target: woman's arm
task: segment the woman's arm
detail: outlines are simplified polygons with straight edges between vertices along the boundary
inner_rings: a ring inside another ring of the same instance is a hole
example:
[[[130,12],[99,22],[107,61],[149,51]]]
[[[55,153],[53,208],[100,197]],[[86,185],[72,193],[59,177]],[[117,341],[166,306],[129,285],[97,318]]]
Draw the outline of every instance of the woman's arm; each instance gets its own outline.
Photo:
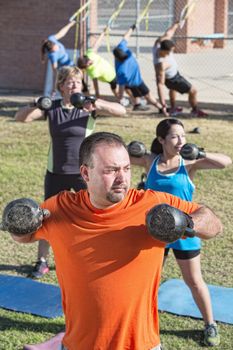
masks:
[[[26,106],[18,110],[15,115],[14,119],[18,122],[32,122],[32,121],[45,118],[44,111],[40,110],[39,108],[35,107]]]
[[[198,159],[187,163],[187,167],[189,174],[189,175],[192,180],[194,176],[196,171],[198,170],[219,169],[223,169],[228,166],[232,164],[232,161],[230,157],[224,154],[218,153],[214,153],[206,152],[205,157],[205,158]]]
[[[152,164],[153,161],[155,157],[156,156],[152,153],[147,153],[141,157],[136,157],[130,156],[130,161],[132,165],[141,166],[139,167],[144,167],[146,171],[146,173],[148,173]]]
[[[71,27],[73,27],[76,23],[76,21],[71,21],[73,22],[70,22],[59,30],[59,31],[54,35],[57,40],[59,40],[65,36],[67,34]]]
[[[120,104],[115,102],[111,102],[100,99],[98,99],[95,101],[96,113],[97,115],[104,116],[124,116],[126,115],[126,111],[125,107]]]

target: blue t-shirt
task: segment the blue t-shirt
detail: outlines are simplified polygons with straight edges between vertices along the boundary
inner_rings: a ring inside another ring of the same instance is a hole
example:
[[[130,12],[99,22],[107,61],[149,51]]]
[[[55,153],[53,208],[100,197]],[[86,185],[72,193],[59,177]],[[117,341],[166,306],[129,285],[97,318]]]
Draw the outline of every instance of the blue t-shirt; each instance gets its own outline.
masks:
[[[127,42],[124,38],[118,45],[117,47],[127,53],[128,57],[122,62],[118,61],[120,60],[115,59],[115,67],[117,79],[117,83],[120,85],[123,85],[131,87],[135,86],[139,86],[143,81],[141,75],[139,66],[137,61],[132,52],[127,46]]]
[[[146,189],[152,189],[157,191],[166,192],[181,198],[187,201],[192,201],[193,194],[195,187],[189,176],[182,157],[180,157],[180,162],[179,167],[176,172],[167,174],[165,175],[160,173],[158,169],[158,163],[160,159],[160,154],[154,160],[148,173],[146,184]],[[173,248],[179,250],[195,250],[200,249],[201,244],[201,240],[197,237],[192,237],[194,238],[178,239],[177,241],[167,245],[168,248]]]
[[[75,65],[74,64],[74,63],[70,58],[63,44],[57,40],[55,36],[54,35],[50,35],[48,38],[48,40],[52,41],[54,44],[58,45],[59,49],[56,51],[48,53],[48,57],[52,64],[55,63],[57,63],[59,68],[66,65],[71,66]]]

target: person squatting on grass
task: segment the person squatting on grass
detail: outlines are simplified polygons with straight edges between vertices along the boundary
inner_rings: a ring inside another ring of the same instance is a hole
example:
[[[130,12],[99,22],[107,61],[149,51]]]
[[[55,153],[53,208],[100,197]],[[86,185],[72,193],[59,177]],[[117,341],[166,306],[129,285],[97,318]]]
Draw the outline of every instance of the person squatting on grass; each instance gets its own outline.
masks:
[[[75,108],[70,101],[70,96],[75,93],[80,93],[82,88],[82,73],[80,69],[76,67],[63,66],[58,72],[56,85],[59,92],[61,93],[62,99],[54,100],[51,109],[47,111],[40,110],[39,108],[27,106],[18,110],[15,116],[15,121],[28,122],[42,118],[48,121],[49,131],[51,141],[49,149],[47,171],[45,177],[44,186],[45,200],[61,191],[72,189],[76,191],[86,187],[81,175],[79,167],[79,148],[81,143],[86,136],[93,132],[98,115],[105,116],[121,116],[126,114],[125,108],[118,103],[109,102],[102,99],[97,99],[94,104],[90,103],[86,103],[85,108],[81,109]],[[40,278],[50,270],[47,262],[49,251],[49,245],[47,241],[40,240],[38,250],[38,259],[30,277]]]
[[[116,72],[117,82],[119,86],[119,91],[118,95],[119,101],[123,98],[124,91],[126,90],[129,94],[133,96],[134,104],[133,111],[144,111],[148,109],[148,107],[141,104],[141,97],[145,98],[147,102],[155,106],[160,112],[162,108],[161,104],[152,96],[149,89],[144,82],[141,76],[140,68],[138,63],[132,51],[128,47],[128,43],[129,39],[137,25],[132,25],[127,31],[118,45],[114,48],[113,53],[115,60],[115,66]],[[167,115],[167,113],[164,109],[164,114]]]
[[[118,96],[117,87],[116,75],[115,68],[105,59],[98,54],[97,53],[99,47],[103,39],[107,29],[107,26],[99,36],[96,40],[94,44],[88,49],[84,56],[80,56],[78,59],[77,64],[79,68],[86,71],[88,76],[92,79],[95,91],[96,97],[100,97],[100,94],[98,81],[105,82],[109,84],[113,93],[116,97]]]
[[[222,169],[232,164],[231,159],[226,155],[219,153],[202,152],[199,158],[191,160],[183,159],[179,152],[186,143],[186,139],[184,127],[180,120],[171,118],[160,121],[156,128],[156,137],[153,141],[151,147],[151,153],[146,153],[141,157],[130,157],[131,163],[145,168],[147,173],[147,180],[145,183],[145,188],[166,192],[177,196],[184,200],[192,201],[195,186],[193,182],[196,172],[200,170],[215,169]],[[184,281],[190,289],[194,299],[201,313],[205,323],[204,338],[205,345],[210,346],[218,345],[220,341],[216,323],[214,323],[211,301],[208,289],[202,277],[200,255],[201,242],[200,237],[186,238],[185,240],[179,239],[175,242],[167,245],[165,250],[164,261],[166,260],[169,250],[172,249],[182,274]]]
[[[197,107],[197,91],[194,86],[183,77],[179,74],[177,63],[174,56],[175,43],[171,40],[173,36],[179,25],[179,22],[175,22],[160,38],[155,41],[153,48],[153,59],[154,67],[156,75],[156,80],[158,92],[159,100],[162,106],[163,112],[169,111],[166,104],[164,92],[165,86],[169,89],[170,105],[169,112],[172,116],[176,116],[179,110],[176,106],[176,96],[177,92],[184,94],[184,93],[188,94],[189,103],[192,109],[191,112],[191,116],[196,117],[204,117],[208,115]]]
[[[47,240],[52,247],[55,256],[57,277],[61,289],[62,301],[66,324],[66,329],[62,349],[75,350],[99,349],[110,350],[121,350],[125,349],[144,350],[149,349],[160,350],[158,306],[158,291],[166,243],[152,237],[148,232],[146,218],[148,210],[158,204],[165,203],[183,211],[182,215],[187,217],[186,213],[191,215],[196,236],[205,239],[213,238],[222,231],[222,223],[209,207],[183,200],[171,194],[149,190],[130,189],[131,173],[129,156],[127,146],[118,135],[106,132],[99,132],[86,137],[82,142],[79,152],[80,173],[88,188],[77,192],[64,191],[46,200],[41,207],[50,210],[50,216],[35,233],[20,236],[11,234],[13,238],[20,243],[28,243],[43,239]]]

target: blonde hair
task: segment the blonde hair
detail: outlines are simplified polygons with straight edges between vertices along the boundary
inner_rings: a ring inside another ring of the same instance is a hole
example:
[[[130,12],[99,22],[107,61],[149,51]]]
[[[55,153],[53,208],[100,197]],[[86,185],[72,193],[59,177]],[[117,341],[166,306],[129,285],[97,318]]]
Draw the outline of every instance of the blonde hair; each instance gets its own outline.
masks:
[[[67,78],[73,77],[77,77],[76,76],[82,80],[83,78],[83,74],[81,70],[76,66],[62,66],[58,71],[56,79],[56,86],[57,90],[61,92],[60,87],[62,85],[63,85]]]

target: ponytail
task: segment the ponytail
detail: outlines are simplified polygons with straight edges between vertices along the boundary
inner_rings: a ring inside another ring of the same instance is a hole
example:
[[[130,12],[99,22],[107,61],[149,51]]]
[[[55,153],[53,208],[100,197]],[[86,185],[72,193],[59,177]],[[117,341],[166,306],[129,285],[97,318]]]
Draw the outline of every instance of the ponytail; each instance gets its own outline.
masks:
[[[157,155],[163,153],[163,151],[162,144],[159,142],[157,136],[152,142],[150,150],[151,152]]]

